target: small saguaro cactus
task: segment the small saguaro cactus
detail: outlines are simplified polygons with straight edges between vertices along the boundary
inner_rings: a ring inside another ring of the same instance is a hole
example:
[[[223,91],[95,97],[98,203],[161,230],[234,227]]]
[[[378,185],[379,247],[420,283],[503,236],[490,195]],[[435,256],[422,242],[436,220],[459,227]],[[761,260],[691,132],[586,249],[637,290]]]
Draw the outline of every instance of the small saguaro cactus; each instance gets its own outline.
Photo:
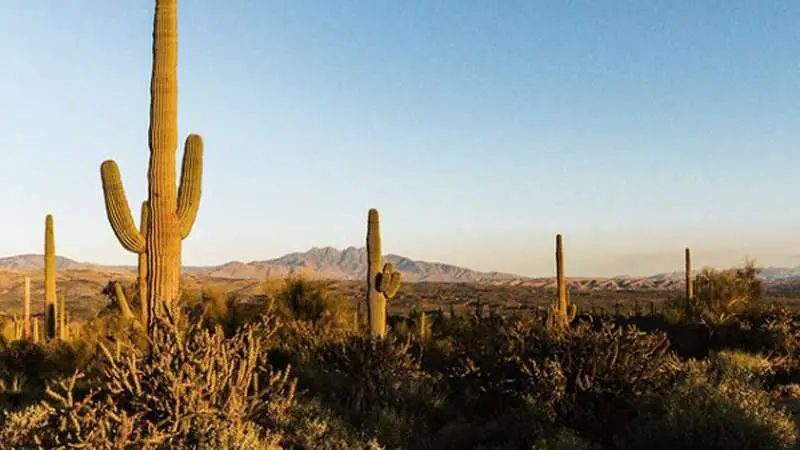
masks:
[[[22,322],[15,313],[13,316],[13,325],[14,329],[13,336],[13,340],[19,340],[24,338],[24,327]]]
[[[556,240],[556,267],[557,289],[557,296],[556,303],[551,306],[549,317],[552,325],[562,326],[566,326],[575,318],[577,311],[576,305],[570,304],[569,293],[567,286],[565,277],[563,251],[562,236],[557,233]]]
[[[30,339],[32,335],[31,322],[31,315],[30,292],[30,277],[26,276],[24,279],[23,298],[23,335],[25,339]]]
[[[687,305],[691,302],[694,296],[693,291],[692,267],[691,254],[691,250],[687,247],[685,250],[685,279],[686,299]]]
[[[58,310],[58,338],[62,341],[67,339],[66,325],[67,326],[66,318],[65,297],[63,293],[59,295]]]
[[[367,251],[367,302],[369,327],[371,335],[375,337],[383,337],[386,333],[386,315],[387,299],[394,297],[400,287],[401,273],[395,270],[394,266],[390,263],[383,264],[379,219],[379,215],[377,209],[370,209],[368,214]]]
[[[421,339],[427,339],[430,335],[430,325],[426,311],[420,310],[417,316],[417,325],[416,329],[418,337]]]
[[[53,215],[47,214],[45,222],[45,240],[44,259],[45,264],[44,268],[45,304],[45,339],[53,339],[57,337],[56,331],[58,320],[58,314],[56,290],[56,261],[53,222]]]
[[[32,327],[32,339],[34,343],[38,343],[40,340],[40,328],[39,317],[35,317],[33,318]]]
[[[149,139],[150,156],[148,172],[148,191],[145,233],[135,227],[117,165],[112,159],[102,163],[101,170],[106,208],[109,221],[116,236],[125,249],[139,255],[145,254],[146,265],[139,265],[146,268],[146,298],[141,301],[144,310],[140,316],[146,318],[148,330],[153,330],[158,319],[165,317],[165,311],[172,308],[179,296],[181,253],[181,241],[189,235],[196,219],[201,195],[203,142],[199,135],[190,134],[186,140],[179,186],[176,190],[177,110],[177,0],[156,0],[154,24]]]

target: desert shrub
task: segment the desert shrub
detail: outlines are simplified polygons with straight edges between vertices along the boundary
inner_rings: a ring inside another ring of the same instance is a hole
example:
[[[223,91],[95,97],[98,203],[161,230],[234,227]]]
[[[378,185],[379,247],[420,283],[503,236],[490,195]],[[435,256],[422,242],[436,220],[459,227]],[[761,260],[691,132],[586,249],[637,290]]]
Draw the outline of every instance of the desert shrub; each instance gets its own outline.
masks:
[[[760,355],[743,352],[738,350],[728,351],[727,350],[711,354],[705,362],[707,366],[707,375],[712,382],[720,384],[734,381],[753,385],[758,388],[762,387],[766,379],[772,372],[771,364],[768,359]]]
[[[7,418],[2,433],[15,439],[3,441],[18,446],[41,445],[47,447],[84,445],[93,448],[247,448],[274,448],[281,436],[275,433],[293,400],[294,384],[286,371],[275,373],[260,364],[260,337],[270,333],[271,324],[265,323],[259,327],[253,326],[227,340],[220,331],[211,332],[195,324],[187,329],[163,328],[146,352],[132,346],[112,350],[101,344],[104,370],[91,379],[80,373],[47,388],[49,399],[41,404],[50,411],[45,415],[22,412],[22,416]],[[27,431],[9,430],[9,424],[32,422]],[[41,418],[38,422],[23,418],[27,413]]]
[[[328,281],[310,280],[298,276],[285,279],[282,285],[275,286],[273,282],[265,283],[265,294],[272,299],[274,311],[285,318],[344,328],[348,327],[352,328],[352,311],[348,305],[348,300],[343,296],[335,292]]]
[[[15,408],[38,401],[43,395],[46,383],[70,373],[75,370],[78,360],[77,353],[73,347],[68,344],[57,341],[44,344],[39,344],[26,340],[11,341],[6,347],[0,349],[0,405],[9,408]]]
[[[736,372],[730,372],[720,378],[718,362],[690,363],[681,382],[663,396],[662,411],[644,417],[630,428],[630,433],[623,439],[621,448],[634,450],[643,449],[702,449],[707,450],[737,448],[759,450],[795,449],[798,442],[797,430],[786,412],[776,407],[767,393],[753,386],[746,378],[738,380]]]
[[[623,327],[610,324],[598,325],[596,329],[586,322],[559,332],[548,331],[537,319],[523,318],[497,319],[493,322],[467,320],[451,325],[456,333],[450,341],[449,353],[426,357],[426,369],[446,373],[449,386],[447,407],[455,422],[462,421],[462,431],[450,434],[464,437],[470,435],[478,441],[463,444],[462,449],[479,445],[529,447],[541,438],[551,437],[565,426],[571,428],[590,441],[609,444],[640,414],[648,397],[658,396],[658,392],[671,384],[679,366],[676,358],[669,350],[669,343],[665,333],[645,333],[633,327]]]
[[[721,270],[710,268],[704,268],[694,279],[694,297],[690,302],[681,297],[674,297],[665,302],[665,317],[674,322],[698,322],[719,325],[727,323],[734,319],[737,315],[750,311],[757,311],[764,308],[762,283],[759,277],[761,270],[753,261],[748,260],[743,267]]]
[[[321,400],[340,415],[350,424],[368,435],[377,437],[378,441],[391,448],[415,448],[412,440],[426,435],[431,413],[441,400],[436,391],[437,385],[435,378],[423,370],[412,344],[391,339],[375,339],[359,336],[352,336],[343,340],[323,344],[315,348],[309,359],[303,362],[298,372],[302,386],[309,390],[309,394]]]

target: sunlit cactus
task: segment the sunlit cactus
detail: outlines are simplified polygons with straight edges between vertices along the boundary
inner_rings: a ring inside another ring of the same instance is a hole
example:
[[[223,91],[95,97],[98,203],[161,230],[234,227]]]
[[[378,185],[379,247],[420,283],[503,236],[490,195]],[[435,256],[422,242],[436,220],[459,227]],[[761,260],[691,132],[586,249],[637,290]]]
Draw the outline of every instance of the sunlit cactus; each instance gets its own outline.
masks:
[[[65,298],[63,293],[59,297],[57,317],[58,315],[58,338],[61,340],[66,340],[67,338],[66,328],[67,324],[66,319],[66,315]]]
[[[397,271],[391,263],[383,264],[379,218],[377,209],[370,209],[368,214],[367,251],[367,299],[369,330],[372,336],[383,337],[386,333],[386,314],[387,300],[395,296],[399,289],[401,280],[401,273]]]
[[[40,328],[39,317],[35,317],[33,318],[32,327],[32,341],[37,344],[40,340]]]
[[[146,264],[139,267],[146,270],[146,296],[142,301],[141,317],[147,322],[148,329],[153,329],[158,318],[163,318],[165,308],[172,308],[179,295],[181,251],[181,241],[189,235],[197,215],[201,193],[203,143],[200,135],[190,134],[186,140],[179,186],[176,190],[177,110],[177,0],[157,0],[154,21],[149,140],[150,158],[148,173],[148,201],[145,207],[147,218],[140,231],[134,224],[117,165],[111,159],[102,163],[101,171],[107,215],[113,231],[124,248],[140,255],[144,253]]]
[[[135,316],[130,308],[126,297],[123,289],[121,283],[115,281],[113,283],[114,295],[122,316],[125,320],[130,320],[135,318]]]
[[[23,335],[25,339],[30,339],[32,335],[31,324],[30,281],[30,277],[25,276],[24,280],[23,295]]]
[[[556,237],[556,261],[557,295],[556,303],[551,306],[549,316],[550,324],[554,326],[566,326],[573,321],[577,313],[577,308],[575,304],[571,304],[567,287],[564,268],[564,261],[562,237],[559,233]]]
[[[58,320],[57,316],[58,312],[56,290],[56,261],[53,222],[53,216],[49,213],[46,217],[45,224],[44,275],[45,279],[44,283],[45,287],[45,338],[49,340],[57,337],[56,331]]]
[[[430,335],[430,322],[429,324],[427,313],[423,311],[419,311],[417,318],[417,334],[420,339],[427,339]]]
[[[24,338],[24,327],[23,323],[15,313],[13,316],[13,340],[19,340]]]
[[[693,291],[692,266],[691,255],[691,250],[687,247],[685,250],[685,270],[686,298],[687,304],[692,300],[694,296]]]

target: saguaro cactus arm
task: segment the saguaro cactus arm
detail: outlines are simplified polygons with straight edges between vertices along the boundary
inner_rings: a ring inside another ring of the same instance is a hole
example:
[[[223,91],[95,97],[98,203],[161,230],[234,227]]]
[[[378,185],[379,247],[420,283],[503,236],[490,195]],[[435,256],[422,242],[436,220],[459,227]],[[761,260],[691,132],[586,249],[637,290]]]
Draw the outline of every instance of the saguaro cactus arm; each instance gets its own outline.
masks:
[[[135,318],[135,317],[129,306],[128,302],[123,289],[120,283],[115,281],[113,284],[114,292],[115,297],[119,308],[123,318],[127,320],[131,320]]]
[[[190,134],[186,140],[177,203],[178,201],[177,211],[180,228],[181,239],[185,239],[190,233],[197,216],[201,195],[203,152],[203,142],[201,136],[194,134]]]
[[[136,227],[129,206],[124,190],[118,166],[113,160],[106,160],[101,165],[101,173],[107,216],[114,232],[122,246],[127,250],[136,253],[143,253],[145,249],[145,239]]]
[[[384,266],[382,271],[376,275],[376,289],[386,297],[390,299],[394,297],[400,288],[401,277],[401,273],[395,269],[393,264],[387,262]]]

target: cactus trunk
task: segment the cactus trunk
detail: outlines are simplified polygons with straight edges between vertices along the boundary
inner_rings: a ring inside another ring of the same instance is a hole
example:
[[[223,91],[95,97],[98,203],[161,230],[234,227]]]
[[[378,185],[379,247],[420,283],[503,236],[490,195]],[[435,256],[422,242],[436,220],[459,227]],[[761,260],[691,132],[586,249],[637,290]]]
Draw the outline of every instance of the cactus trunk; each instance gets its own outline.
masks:
[[[567,287],[564,266],[564,257],[562,235],[556,234],[556,273],[557,295],[556,303],[551,306],[551,310],[549,316],[550,323],[554,326],[566,326],[575,318],[577,311],[576,305],[570,303],[569,293]]]
[[[56,282],[56,265],[55,248],[53,224],[53,215],[47,214],[45,224],[45,266],[44,268],[45,274],[45,339],[56,339],[57,311]]]
[[[147,323],[147,328],[152,331],[160,318],[164,318],[167,309],[171,310],[178,299],[180,284],[181,241],[188,236],[196,219],[201,193],[203,144],[200,136],[191,133],[186,140],[179,188],[176,187],[177,113],[177,0],[156,0],[153,39],[153,60],[150,90],[151,95],[149,137],[148,196],[141,229],[137,230],[133,221],[116,164],[111,159],[100,165],[108,217],[116,236],[126,249],[139,255],[139,277],[146,279],[146,287],[140,284],[139,293],[142,298],[141,319]]]
[[[156,2],[154,25],[153,62],[151,84],[151,94],[149,139],[150,153],[148,176],[148,196],[150,227],[145,238],[148,273],[148,302],[154,316],[162,316],[161,308],[173,304],[178,299],[180,268],[180,238],[177,211],[176,167],[177,121],[177,5],[175,0]]]
[[[23,301],[23,335],[25,339],[30,339],[32,335],[31,320],[30,288],[30,277],[26,276],[24,280]]]
[[[567,300],[566,283],[564,271],[563,244],[562,237],[559,233],[556,237],[556,265],[557,287],[557,298],[559,311],[565,311],[567,306]]]
[[[391,263],[387,263],[382,266],[382,255],[379,216],[377,209],[370,209],[368,214],[367,249],[367,302],[370,333],[373,337],[383,337],[386,333],[387,300],[393,298],[399,289],[401,278],[400,272],[396,271]]]
[[[368,227],[366,247],[367,253],[367,303],[369,326],[371,335],[377,337],[383,337],[386,332],[386,312],[387,298],[376,288],[376,281],[381,269],[382,261],[382,255],[379,216],[377,209],[370,209],[368,216]]]
[[[35,317],[33,320],[32,334],[32,338],[33,342],[38,343],[40,340],[40,329],[39,318]]]
[[[691,252],[690,248],[686,247],[685,250],[685,275],[686,293],[686,297],[687,305],[693,298],[693,288],[692,271]]]
[[[66,327],[65,304],[65,298],[63,293],[59,296],[58,315],[58,336],[60,340],[66,340]]]

